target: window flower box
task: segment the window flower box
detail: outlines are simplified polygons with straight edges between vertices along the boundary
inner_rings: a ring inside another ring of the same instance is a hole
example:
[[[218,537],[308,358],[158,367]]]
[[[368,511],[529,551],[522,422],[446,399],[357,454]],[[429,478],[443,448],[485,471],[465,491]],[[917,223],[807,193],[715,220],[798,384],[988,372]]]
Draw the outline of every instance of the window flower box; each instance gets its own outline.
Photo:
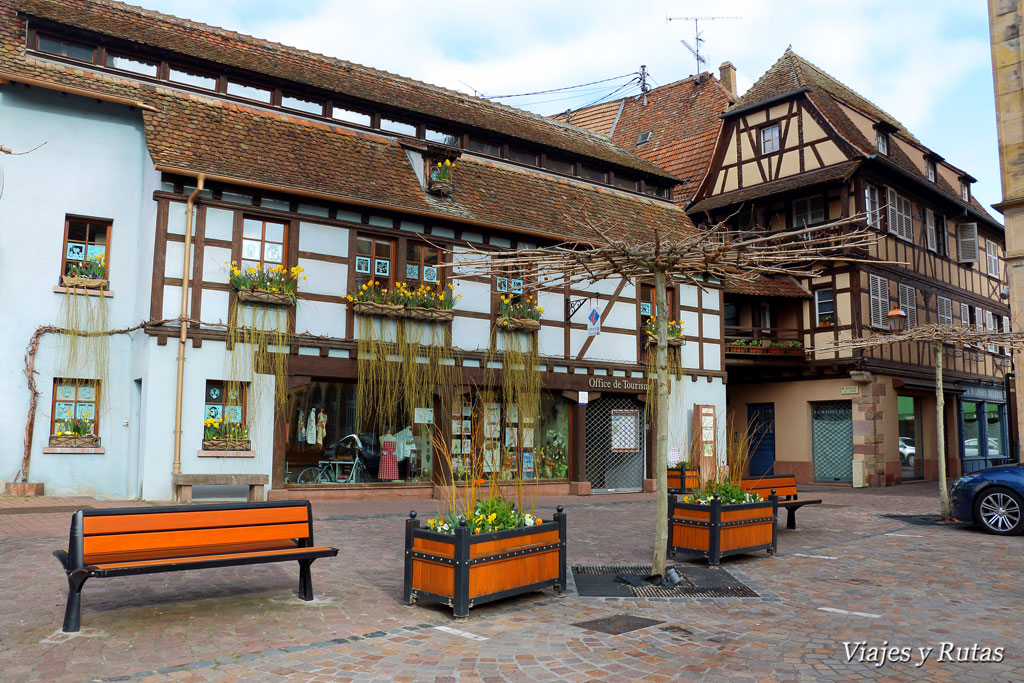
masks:
[[[454,314],[453,310],[449,309],[441,309],[412,306],[405,306],[403,316],[413,320],[431,322],[449,322],[453,320]]]
[[[689,492],[699,488],[699,470],[687,468],[685,469],[667,469],[668,491],[671,494],[679,494]]]
[[[566,516],[560,505],[552,521],[530,526],[473,534],[466,524],[454,529],[455,534],[438,532],[421,527],[414,511],[406,523],[404,590],[404,602],[412,605],[420,598],[451,606],[456,618],[467,617],[471,607],[492,601],[551,587],[560,592],[566,587]]]
[[[294,305],[296,298],[294,293],[276,292],[261,290],[238,290],[238,301],[248,303],[259,303],[271,305],[286,306]]]
[[[778,514],[777,496],[773,495],[766,501],[751,503],[723,504],[717,496],[708,504],[680,502],[673,494],[669,499],[669,521],[670,531],[667,550],[668,557],[675,559],[681,555],[689,558],[700,557],[706,558],[709,565],[718,565],[723,556],[738,554],[745,554],[764,549],[771,555],[775,554],[777,547],[776,523]]]
[[[391,318],[397,318],[404,317],[405,306],[400,304],[390,304],[378,303],[370,301],[355,301],[351,303],[353,312],[357,314],[368,315],[373,315]]]
[[[91,434],[84,434],[76,435],[65,434],[61,435],[51,435],[49,438],[49,446],[54,447],[71,447],[90,448],[99,446],[99,436]]]
[[[500,328],[511,331],[520,331],[531,332],[539,330],[541,326],[540,320],[536,320],[527,318],[500,318],[496,321],[496,325]]]
[[[681,336],[668,335],[666,339],[668,347],[673,348],[677,348],[685,345],[685,339]],[[657,345],[657,335],[649,332],[645,332],[646,345]]]
[[[249,439],[218,438],[210,439],[203,438],[202,443],[202,450],[207,451],[249,451],[251,448],[251,443]]]
[[[66,275],[61,275],[61,282],[62,286],[69,288],[100,289],[107,289],[109,281],[105,279],[72,276]]]

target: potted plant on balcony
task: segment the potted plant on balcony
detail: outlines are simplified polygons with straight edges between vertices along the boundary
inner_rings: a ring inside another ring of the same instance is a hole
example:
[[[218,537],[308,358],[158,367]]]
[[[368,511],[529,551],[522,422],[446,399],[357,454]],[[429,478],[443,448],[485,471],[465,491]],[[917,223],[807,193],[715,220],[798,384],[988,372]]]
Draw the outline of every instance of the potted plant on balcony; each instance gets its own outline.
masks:
[[[301,266],[296,266],[288,270],[282,265],[258,267],[249,267],[244,270],[238,267],[237,262],[233,261],[229,265],[229,283],[234,289],[240,302],[269,304],[274,305],[291,305],[295,303],[298,281],[307,279]]]
[[[768,353],[775,355],[780,355],[784,353],[786,348],[784,343],[780,341],[772,341],[768,347]]]
[[[533,331],[539,330],[541,316],[545,309],[538,305],[532,295],[521,295],[505,294],[500,297],[496,325],[506,330]]]
[[[787,342],[787,352],[793,355],[802,355],[803,351],[803,346],[802,342],[796,340]]]
[[[56,423],[54,432],[49,439],[49,445],[55,447],[95,447],[99,445],[99,437],[94,434],[94,424],[91,414],[86,414],[81,418],[69,419]]]
[[[823,314],[819,316],[817,327],[820,328],[824,328],[831,327],[834,322],[834,318],[833,314]]]
[[[669,320],[667,331],[667,343],[670,348],[684,345],[685,341],[683,329],[685,324],[678,320]],[[644,323],[644,331],[646,342],[648,345],[657,343],[657,319],[655,315],[651,315]]]
[[[104,289],[108,286],[107,273],[107,266],[103,254],[98,254],[87,258],[80,263],[74,262],[69,263],[68,273],[61,276],[61,282],[64,287],[71,288],[96,289]]]
[[[745,352],[748,340],[741,338],[737,338],[726,343],[726,352],[735,353],[743,353]]]
[[[248,437],[248,430],[243,424],[236,422],[227,422],[218,417],[208,417],[204,422],[204,436],[201,449],[209,451],[250,451],[251,443]]]

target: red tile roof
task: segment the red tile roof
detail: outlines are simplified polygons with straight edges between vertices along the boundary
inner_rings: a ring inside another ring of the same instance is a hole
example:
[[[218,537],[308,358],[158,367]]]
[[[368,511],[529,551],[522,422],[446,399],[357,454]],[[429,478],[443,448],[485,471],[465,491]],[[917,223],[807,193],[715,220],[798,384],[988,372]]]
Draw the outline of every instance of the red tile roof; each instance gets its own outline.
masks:
[[[675,187],[674,198],[678,202],[691,199],[708,167],[722,123],[719,116],[731,102],[729,94],[709,72],[649,90],[646,105],[640,97],[632,96],[573,112],[567,117],[570,122],[606,135],[623,148],[660,166],[683,181]],[[639,144],[639,136],[647,131],[652,134],[647,142]],[[557,117],[566,121],[566,114]]]
[[[380,92],[401,95],[400,106],[415,106],[442,115],[458,110],[485,126],[494,119],[493,130],[516,120],[527,129],[563,142],[600,140],[600,136],[490,103],[461,97],[443,90],[366,68],[341,62],[119,4],[89,0],[0,0],[0,72],[35,80],[57,89],[64,87],[140,102],[153,109],[142,112],[149,153],[157,166],[327,196],[340,201],[365,202],[463,222],[477,222],[564,239],[581,239],[578,217],[583,210],[608,226],[612,235],[625,238],[657,228],[669,233],[693,228],[685,212],[673,204],[553,175],[465,155],[457,162],[456,190],[450,201],[424,193],[407,156],[397,141],[380,134],[362,133],[257,106],[250,106],[134,80],[128,75],[113,74],[25,55],[24,23],[15,16],[19,8],[78,25],[85,25],[165,46],[203,45],[211,51],[207,56],[227,63],[236,50],[267,56],[269,72],[280,73],[304,64],[311,69],[304,77],[310,81],[331,70],[332,88],[351,72],[359,74],[351,81],[368,88],[376,78]],[[606,140],[596,146],[613,151],[617,148]],[[116,26],[111,17],[123,19],[126,26]],[[73,21],[81,15],[89,22]]]
[[[726,282],[725,293],[732,294],[747,295],[760,297],[767,296],[807,298],[811,298],[811,293],[800,285],[795,279],[789,276],[769,276],[761,275],[750,279],[745,280],[737,279],[732,279]]]
[[[592,158],[650,174],[667,177],[661,168],[624,151],[604,137],[578,127],[555,122],[529,112],[368,67],[110,0],[4,0],[3,4],[33,16],[192,57],[326,90],[412,112],[442,121],[450,121]]]

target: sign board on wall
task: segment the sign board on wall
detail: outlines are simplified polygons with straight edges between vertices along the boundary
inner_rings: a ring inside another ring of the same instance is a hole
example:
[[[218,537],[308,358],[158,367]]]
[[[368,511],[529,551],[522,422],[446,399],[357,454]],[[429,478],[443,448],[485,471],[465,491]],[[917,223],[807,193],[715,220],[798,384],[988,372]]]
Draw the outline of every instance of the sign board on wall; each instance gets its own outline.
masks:
[[[612,410],[611,415],[611,452],[635,452],[639,450],[640,418],[640,412],[636,410]]]
[[[856,385],[845,385],[841,387],[841,395],[854,395],[859,394],[859,387]]]
[[[696,451],[700,456],[697,464],[703,477],[707,480],[715,476],[717,467],[716,440],[717,429],[715,405],[694,405],[692,437]]]
[[[589,400],[589,391],[578,391],[578,405],[587,405]]]
[[[596,308],[591,310],[591,311],[587,318],[588,324],[587,329],[587,333],[589,337],[600,335],[600,316]]]

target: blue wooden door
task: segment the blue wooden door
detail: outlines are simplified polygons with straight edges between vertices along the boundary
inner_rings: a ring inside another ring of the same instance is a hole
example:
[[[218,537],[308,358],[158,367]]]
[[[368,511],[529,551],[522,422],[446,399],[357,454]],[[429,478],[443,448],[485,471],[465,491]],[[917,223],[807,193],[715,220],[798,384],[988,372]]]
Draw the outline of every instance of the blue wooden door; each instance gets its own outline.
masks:
[[[750,476],[754,477],[773,474],[773,468],[775,460],[775,436],[774,403],[759,403],[757,404],[748,404],[748,426],[750,430],[752,454],[749,464]]]

